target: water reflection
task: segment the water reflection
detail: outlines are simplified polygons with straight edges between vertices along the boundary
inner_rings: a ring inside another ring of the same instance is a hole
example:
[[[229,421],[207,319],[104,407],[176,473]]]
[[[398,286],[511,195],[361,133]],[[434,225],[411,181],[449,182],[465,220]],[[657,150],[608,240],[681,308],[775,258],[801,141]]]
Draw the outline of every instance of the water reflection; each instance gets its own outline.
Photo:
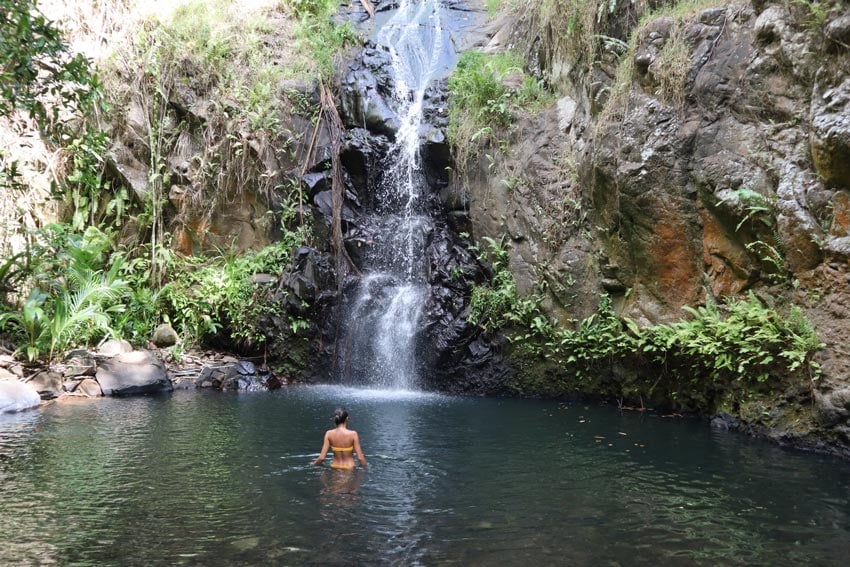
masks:
[[[45,409],[40,413],[0,422],[0,471],[5,495],[0,501],[0,565],[150,565],[392,564],[526,565],[531,564],[618,565],[843,565],[850,548],[850,469],[846,463],[788,452],[732,434],[717,434],[698,421],[671,421],[595,408],[532,401],[459,399],[441,396],[324,387],[288,389],[279,393],[238,396],[179,393],[167,398],[120,400]],[[334,407],[347,404],[371,465],[366,470],[342,471],[311,466]]]

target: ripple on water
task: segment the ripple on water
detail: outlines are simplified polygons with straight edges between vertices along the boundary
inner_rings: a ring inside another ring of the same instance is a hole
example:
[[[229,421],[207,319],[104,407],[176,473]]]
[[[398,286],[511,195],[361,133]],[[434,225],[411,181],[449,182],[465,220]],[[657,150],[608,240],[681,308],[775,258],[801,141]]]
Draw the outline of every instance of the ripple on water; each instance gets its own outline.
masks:
[[[252,565],[320,563],[459,564],[574,564],[791,565],[794,561],[822,565],[843,565],[850,540],[850,471],[845,463],[785,452],[732,435],[722,438],[692,422],[637,418],[600,408],[563,408],[550,402],[453,398],[431,394],[364,391],[341,387],[301,387],[257,396],[188,394],[156,399],[106,400],[84,406],[51,406],[34,415],[0,423],[0,471],[4,492],[0,505],[0,564],[5,565]],[[312,465],[334,407],[348,405],[371,466],[353,474]]]

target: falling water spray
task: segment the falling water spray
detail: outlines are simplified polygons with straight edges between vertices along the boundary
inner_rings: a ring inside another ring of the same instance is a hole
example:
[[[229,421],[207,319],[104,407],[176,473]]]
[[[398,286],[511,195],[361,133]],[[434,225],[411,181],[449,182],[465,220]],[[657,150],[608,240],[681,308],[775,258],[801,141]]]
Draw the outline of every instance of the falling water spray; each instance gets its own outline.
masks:
[[[420,151],[426,90],[439,71],[441,58],[447,39],[443,29],[441,3],[437,0],[401,0],[395,13],[380,29],[375,39],[375,45],[388,51],[392,63],[388,70],[394,87],[391,103],[398,118],[399,126],[393,143],[386,155],[373,224],[379,236],[370,251],[363,280],[349,313],[348,327],[351,340],[348,356],[355,361],[361,380],[379,387],[409,389],[418,387],[416,351],[417,330],[428,292],[425,262],[425,246],[433,221],[422,209],[421,202],[427,191]]]

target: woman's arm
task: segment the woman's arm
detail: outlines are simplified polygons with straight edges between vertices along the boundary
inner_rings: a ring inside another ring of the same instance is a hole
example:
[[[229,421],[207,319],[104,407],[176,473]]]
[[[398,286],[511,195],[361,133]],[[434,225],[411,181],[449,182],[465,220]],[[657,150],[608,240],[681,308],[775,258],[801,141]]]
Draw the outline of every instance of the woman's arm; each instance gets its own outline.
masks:
[[[330,443],[328,433],[326,433],[324,437],[323,445],[320,454],[317,459],[312,463],[315,465],[320,465],[326,457],[329,449]]]
[[[357,454],[358,459],[361,465],[361,466],[367,467],[367,462],[365,456],[363,453],[360,443],[359,436],[355,431],[354,436],[354,444],[355,450]]]

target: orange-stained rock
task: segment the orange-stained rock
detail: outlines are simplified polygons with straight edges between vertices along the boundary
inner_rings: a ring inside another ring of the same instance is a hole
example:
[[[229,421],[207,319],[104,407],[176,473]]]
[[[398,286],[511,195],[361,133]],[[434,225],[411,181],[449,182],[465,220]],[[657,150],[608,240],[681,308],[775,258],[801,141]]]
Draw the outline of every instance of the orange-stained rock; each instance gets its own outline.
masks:
[[[699,207],[703,225],[703,260],[705,264],[705,270],[709,277],[712,294],[716,296],[732,296],[741,291],[745,285],[751,268],[749,258],[744,246],[728,232],[715,216],[704,207]]]
[[[688,227],[680,216],[670,216],[655,225],[654,236],[648,243],[647,250],[651,265],[637,268],[646,273],[647,279],[654,278],[657,291],[665,301],[674,309],[695,303],[700,295],[700,286],[701,272],[699,264],[695,259],[699,258],[699,253],[689,233]]]
[[[840,191],[835,194],[833,201],[833,218],[830,230],[830,235],[838,237],[850,236],[850,192],[846,191]]]

